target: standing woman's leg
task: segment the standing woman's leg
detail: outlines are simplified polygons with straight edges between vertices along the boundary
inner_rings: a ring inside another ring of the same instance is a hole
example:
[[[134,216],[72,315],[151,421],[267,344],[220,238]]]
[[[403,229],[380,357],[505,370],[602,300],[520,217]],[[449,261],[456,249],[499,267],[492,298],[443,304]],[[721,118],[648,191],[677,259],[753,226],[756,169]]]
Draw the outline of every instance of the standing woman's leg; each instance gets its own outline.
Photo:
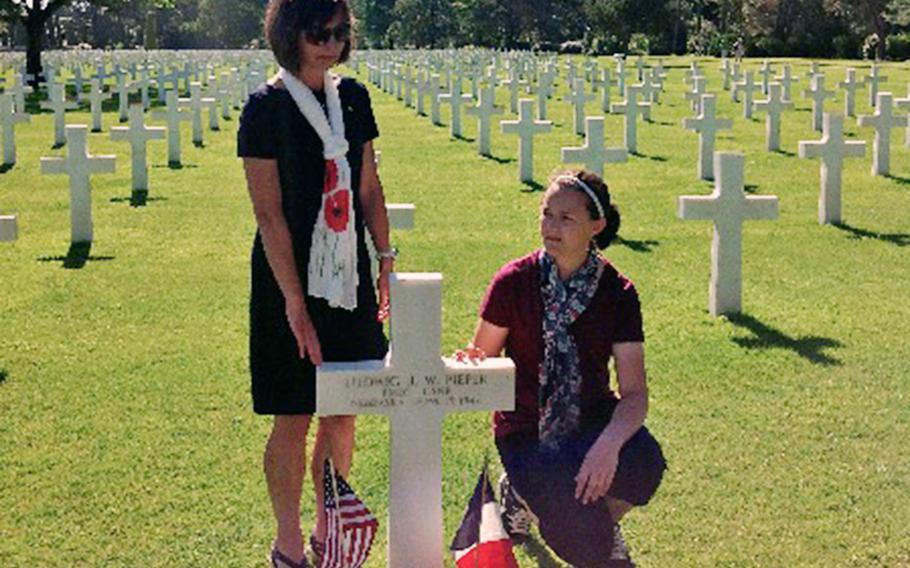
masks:
[[[334,416],[330,417],[320,417],[311,465],[311,471],[316,499],[316,526],[314,534],[317,541],[324,542],[326,534],[324,500],[324,463],[327,458],[331,458],[338,473],[343,477],[347,478],[351,466],[355,440],[356,416]]]
[[[311,419],[310,415],[275,415],[273,426],[264,454],[264,469],[272,505],[277,524],[277,533],[276,546],[280,552],[297,562],[302,558],[304,552],[302,534],[300,528],[300,503],[303,479],[306,471],[306,438]]]

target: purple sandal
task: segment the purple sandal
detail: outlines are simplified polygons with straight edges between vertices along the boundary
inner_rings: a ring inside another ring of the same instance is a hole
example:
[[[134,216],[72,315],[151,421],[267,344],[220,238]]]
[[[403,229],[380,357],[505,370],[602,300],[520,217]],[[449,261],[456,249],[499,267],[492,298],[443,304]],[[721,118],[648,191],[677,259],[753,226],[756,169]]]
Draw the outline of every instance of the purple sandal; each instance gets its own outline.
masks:
[[[276,545],[273,545],[270,556],[270,561],[273,567],[274,568],[311,568],[305,556],[299,564],[295,562],[278,550]]]

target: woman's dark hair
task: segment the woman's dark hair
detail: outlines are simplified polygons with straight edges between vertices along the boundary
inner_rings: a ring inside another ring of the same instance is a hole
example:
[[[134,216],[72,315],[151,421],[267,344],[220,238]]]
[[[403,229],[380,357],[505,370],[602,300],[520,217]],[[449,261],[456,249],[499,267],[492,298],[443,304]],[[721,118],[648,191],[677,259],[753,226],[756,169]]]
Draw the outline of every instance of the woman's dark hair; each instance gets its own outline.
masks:
[[[600,177],[589,171],[578,169],[561,169],[551,174],[548,186],[552,189],[555,187],[575,189],[587,197],[587,208],[592,220],[601,218],[597,205],[592,201],[591,197],[577,181],[573,182],[571,178],[581,181],[591,189],[604,211],[606,224],[603,230],[595,236],[593,240],[598,249],[606,249],[617,236],[621,223],[620,214],[616,206],[612,204],[608,186]]]
[[[345,42],[345,46],[339,58],[338,63],[347,61],[354,46],[354,38],[353,31],[355,22],[347,0],[269,0],[265,16],[265,36],[280,66],[295,73],[300,67],[299,39],[301,34],[320,30],[338,13],[342,13],[342,19],[351,26],[352,34],[349,40]]]

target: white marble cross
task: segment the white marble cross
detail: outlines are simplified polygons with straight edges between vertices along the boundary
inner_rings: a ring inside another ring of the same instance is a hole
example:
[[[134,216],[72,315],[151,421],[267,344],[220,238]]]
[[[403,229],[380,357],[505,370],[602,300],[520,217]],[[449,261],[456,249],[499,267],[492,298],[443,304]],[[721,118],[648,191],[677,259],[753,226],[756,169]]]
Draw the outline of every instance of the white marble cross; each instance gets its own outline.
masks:
[[[0,242],[8,242],[15,241],[18,235],[17,216],[9,215],[0,215]]]
[[[762,78],[761,83],[762,95],[769,95],[769,88],[773,71],[770,64],[769,60],[765,59],[761,65],[759,73]]]
[[[440,85],[440,76],[434,73],[430,75],[430,77],[427,89],[431,106],[431,122],[435,125],[441,125],[440,108],[439,96],[441,92]]]
[[[340,415],[377,414],[389,417],[390,452],[388,528],[388,568],[443,568],[442,458],[442,423],[446,415],[452,412],[506,410],[514,409],[514,365],[510,359],[493,358],[474,364],[441,357],[441,274],[398,274],[390,277],[391,313],[391,333],[390,352],[385,360],[344,363],[325,363],[317,369],[317,414],[321,416]]]
[[[690,106],[696,115],[701,113],[701,108],[700,107],[703,94],[706,94],[707,78],[703,76],[698,76],[693,78],[692,85],[691,84],[692,90],[685,93],[684,98],[690,102]]]
[[[117,83],[116,90],[118,98],[118,103],[119,121],[122,123],[129,120],[129,94],[133,92],[137,92],[139,88],[138,85],[127,82],[127,77],[126,73],[119,73],[117,76]]]
[[[49,101],[41,101],[40,108],[47,110],[52,110],[54,114],[54,129],[55,133],[54,146],[61,146],[66,143],[65,126],[65,111],[77,108],[77,103],[66,101],[65,96],[65,90],[62,84],[54,83],[50,83]]]
[[[506,134],[517,134],[519,138],[519,180],[524,182],[533,181],[533,139],[535,135],[550,132],[552,128],[552,122],[535,120],[534,115],[534,101],[530,99],[522,99],[519,103],[519,119],[514,121],[500,121],[501,131]]]
[[[25,95],[33,92],[32,87],[24,83],[18,75],[14,75],[13,80],[13,85],[6,90],[6,93],[14,96],[15,110],[19,112],[25,112]]]
[[[91,175],[99,173],[113,173],[115,169],[115,156],[93,156],[88,154],[87,143],[88,129],[87,125],[71,125],[66,127],[67,158],[49,157],[42,157],[40,161],[42,174],[64,174],[69,176],[71,233],[71,243],[91,242],[93,238],[93,230],[91,200]]]
[[[491,84],[480,89],[479,95],[480,95],[478,104],[472,107],[468,107],[465,112],[478,118],[478,151],[480,155],[486,156],[490,156],[490,128],[491,120],[494,116],[504,114],[504,110],[495,105],[495,87]]]
[[[743,106],[743,117],[747,119],[752,119],[753,107],[754,93],[760,90],[760,86],[756,85],[754,81],[754,71],[746,71],[744,80],[734,83],[734,92],[737,96],[741,93],[745,95],[742,100]]]
[[[825,90],[825,76],[822,74],[817,74],[812,77],[810,81],[810,89],[804,92],[804,97],[812,99],[813,114],[812,117],[812,126],[814,130],[821,131],[822,127],[824,112],[824,102],[826,98],[834,98],[836,94],[832,91]]]
[[[848,68],[846,71],[846,80],[837,84],[837,85],[845,91],[845,115],[851,117],[855,116],[855,104],[856,92],[865,82],[856,80],[856,72],[855,68]]]
[[[100,83],[100,79],[94,78],[90,82],[90,90],[88,96],[90,103],[92,118],[92,132],[101,132],[103,127],[102,120],[103,102],[110,99],[112,95],[104,91]]]
[[[191,82],[190,87],[190,97],[178,99],[184,109],[190,112],[192,125],[192,139],[195,144],[202,144],[204,140],[202,121],[202,114],[204,107],[214,102],[213,99],[203,97],[201,82]]]
[[[527,87],[527,81],[521,80],[515,69],[513,68],[510,75],[509,80],[503,81],[502,85],[508,87],[509,91],[510,111],[513,114],[517,114],[518,110],[519,91],[521,87]]]
[[[441,104],[448,103],[451,109],[450,126],[450,132],[453,137],[462,137],[462,132],[461,123],[462,107],[474,102],[470,94],[463,94],[463,80],[460,73],[453,82],[451,93],[439,94],[438,99]]]
[[[166,111],[157,110],[153,112],[153,118],[157,120],[164,120],[167,122],[168,140],[168,156],[169,164],[181,164],[181,148],[180,123],[183,121],[188,121],[192,119],[191,113],[187,110],[180,110],[177,91],[168,91],[166,97],[167,102]]]
[[[842,220],[842,208],[841,203],[843,162],[846,157],[865,157],[866,141],[845,141],[843,130],[844,116],[826,113],[824,117],[824,129],[821,141],[799,141],[799,158],[821,158],[820,175],[820,189],[818,219],[820,224],[837,223]]]
[[[148,190],[147,143],[152,140],[164,139],[166,134],[164,127],[147,127],[144,123],[143,105],[139,103],[131,106],[129,112],[130,123],[129,127],[113,127],[111,131],[111,139],[117,141],[127,141],[131,143],[132,157],[132,190],[136,192]]]
[[[880,75],[880,69],[877,63],[873,63],[871,67],[870,74],[864,78],[864,83],[869,86],[869,104],[874,107],[877,102],[877,97],[880,85],[888,80],[888,77]]]
[[[564,100],[572,104],[574,109],[573,118],[573,127],[576,134],[581,135],[585,134],[585,105],[589,100],[593,100],[595,96],[586,92],[585,80],[582,78],[577,78],[574,82],[571,94],[564,97]]]
[[[628,161],[628,151],[624,148],[607,148],[605,144],[605,119],[601,117],[587,117],[585,121],[586,140],[583,147],[561,148],[561,158],[563,163],[583,163],[586,169],[603,178],[604,172],[604,163],[619,163]]]
[[[732,78],[732,68],[731,61],[727,57],[723,57],[722,64],[719,69],[722,73],[722,86],[723,90],[730,90],[731,86]]]
[[[873,127],[875,131],[873,154],[872,175],[888,176],[890,172],[890,161],[891,129],[899,127],[908,127],[908,116],[894,116],[892,94],[888,92],[879,92],[874,115],[863,115],[858,117],[858,126],[863,127]]]
[[[554,75],[548,71],[540,74],[537,90],[538,116],[541,120],[547,120],[547,104],[550,97],[555,92],[554,83]]]
[[[778,213],[778,198],[773,196],[746,196],[744,192],[744,154],[717,152],[714,157],[717,174],[714,192],[709,196],[681,196],[678,200],[678,217],[685,220],[711,220],[714,224],[711,272],[709,291],[709,311],[714,316],[741,312],[742,295],[742,225],[745,220],[777,219]]]
[[[14,108],[14,99],[12,94],[4,93],[0,95],[0,131],[3,137],[3,164],[9,166],[16,163],[17,157],[15,138],[15,125],[30,122],[30,115],[24,112],[17,112]]]
[[[631,153],[635,154],[637,151],[637,118],[639,114],[643,115],[650,110],[650,103],[638,103],[639,88],[630,85],[626,89],[625,93],[626,97],[623,103],[617,103],[613,104],[611,109],[613,113],[619,113],[624,115],[624,144],[626,149]]]
[[[792,84],[798,81],[800,79],[792,77],[791,66],[789,65],[784,65],[782,73],[774,79],[782,85],[782,98],[786,101],[792,101]]]
[[[755,110],[767,112],[766,123],[766,146],[768,151],[776,151],[780,149],[780,127],[781,121],[780,117],[784,110],[789,110],[793,108],[793,103],[782,98],[782,89],[779,83],[774,82],[769,84],[768,99],[761,101],[755,101],[754,106]]]
[[[682,128],[699,132],[699,151],[698,174],[699,179],[714,180],[714,150],[717,131],[723,129],[732,129],[733,124],[731,119],[717,119],[716,114],[716,95],[710,94],[702,95],[701,112],[696,118],[684,118]]]
[[[602,70],[602,77],[599,82],[600,87],[602,88],[601,95],[601,110],[606,113],[611,113],[611,87],[613,83],[611,76],[610,70],[606,68]]]

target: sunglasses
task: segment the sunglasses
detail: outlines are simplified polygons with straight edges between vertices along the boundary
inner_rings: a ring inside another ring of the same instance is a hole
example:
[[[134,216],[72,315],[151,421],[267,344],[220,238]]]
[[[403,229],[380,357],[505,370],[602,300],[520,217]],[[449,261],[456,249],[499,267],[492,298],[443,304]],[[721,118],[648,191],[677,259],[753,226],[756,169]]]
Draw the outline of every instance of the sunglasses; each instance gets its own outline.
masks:
[[[351,26],[345,22],[333,28],[321,28],[317,30],[313,30],[305,32],[305,37],[308,42],[317,45],[323,45],[329,42],[330,39],[334,37],[335,41],[339,43],[347,43],[351,38]]]

